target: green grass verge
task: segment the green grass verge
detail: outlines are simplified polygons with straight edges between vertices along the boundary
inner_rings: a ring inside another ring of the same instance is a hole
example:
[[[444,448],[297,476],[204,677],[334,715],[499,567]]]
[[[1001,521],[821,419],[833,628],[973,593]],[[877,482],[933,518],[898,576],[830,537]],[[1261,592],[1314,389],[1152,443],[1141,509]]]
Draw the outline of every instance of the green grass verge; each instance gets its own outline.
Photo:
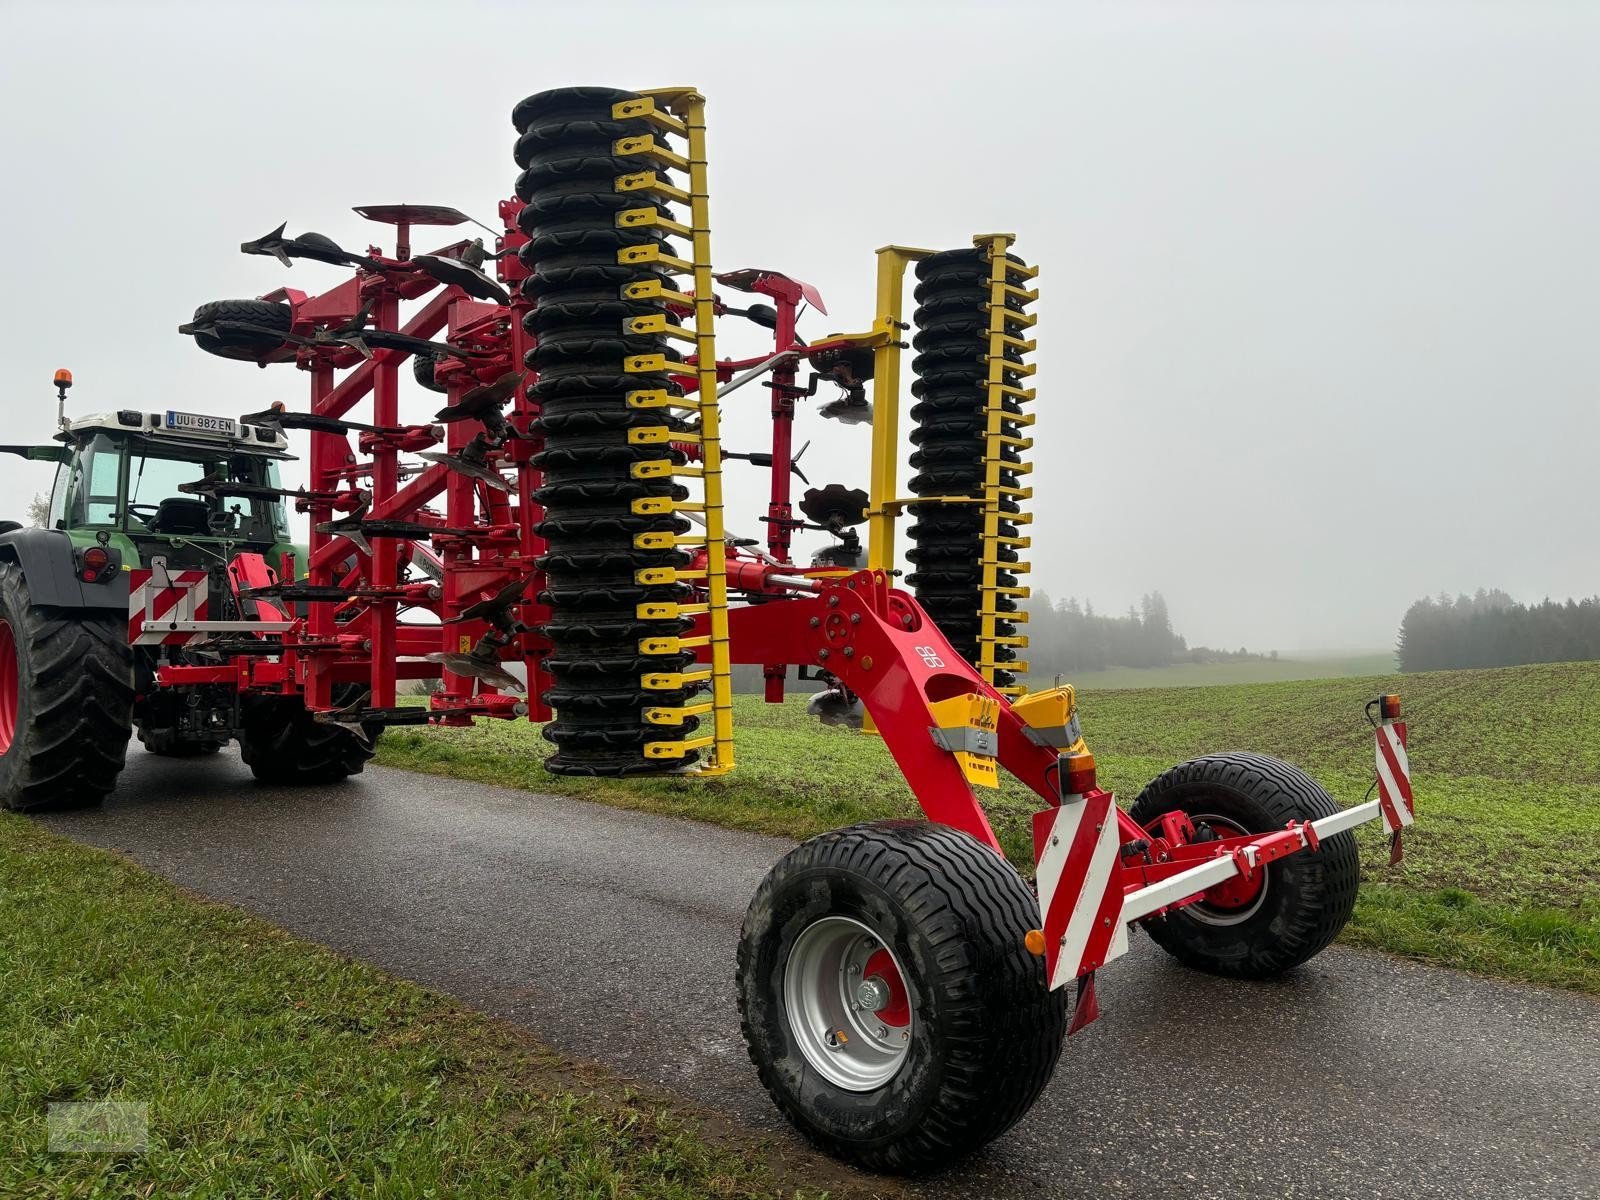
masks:
[[[596,1068],[569,1064],[513,1029],[383,973],[298,940],[235,909],[198,900],[109,853],[78,847],[13,815],[0,817],[0,1196],[432,1197],[655,1197],[672,1200],[797,1194],[784,1180],[844,1180],[833,1194],[864,1194],[840,1169],[746,1134],[673,1098],[630,1090]],[[47,1150],[47,1106],[52,1102],[108,1099],[149,1104],[150,1146],[144,1154],[52,1153]]]
[[[1407,838],[1407,861],[1392,870],[1375,829],[1360,830],[1366,887],[1344,940],[1438,964],[1600,994],[1600,663],[1543,665],[1496,670],[1141,690],[1087,690],[1079,699],[1083,723],[1106,783],[1127,803],[1144,783],[1173,763],[1213,750],[1247,748],[1284,757],[1317,776],[1345,805],[1361,801],[1371,778],[1372,744],[1361,706],[1383,690],[1403,692],[1410,723],[1420,825]],[[921,812],[880,741],[820,725],[805,716],[799,700],[775,707],[744,696],[735,698],[739,769],[724,779],[568,780],[545,774],[541,764],[550,747],[527,722],[490,723],[474,728],[392,730],[380,745],[379,761],[387,765],[599,801],[799,839],[849,823]],[[985,804],[1006,851],[1019,865],[1031,862],[1029,817],[1041,802],[1009,779]]]

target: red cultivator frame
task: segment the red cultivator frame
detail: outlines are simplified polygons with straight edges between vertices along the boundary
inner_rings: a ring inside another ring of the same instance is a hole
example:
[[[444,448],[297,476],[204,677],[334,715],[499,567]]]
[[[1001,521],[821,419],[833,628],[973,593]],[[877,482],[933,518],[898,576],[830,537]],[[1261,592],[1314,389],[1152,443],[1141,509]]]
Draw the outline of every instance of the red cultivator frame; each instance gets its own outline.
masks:
[[[867,331],[803,342],[795,330],[802,307],[826,312],[814,288],[773,270],[712,271],[702,99],[688,88],[636,93],[584,87],[533,96],[517,107],[517,197],[501,202],[493,248],[462,239],[426,255],[411,251],[416,228],[463,223],[454,209],[388,205],[357,210],[395,229],[395,254],[347,252],[319,235],[270,234],[244,250],[354,268],[336,288],[207,305],[185,329],[213,353],[306,371],[311,405],[245,417],[247,427],[310,433],[309,483],[292,497],[313,528],[303,556],[234,555],[227,588],[241,619],[218,625],[166,595],[195,581],[148,562],[134,578],[140,641],[162,631],[158,686],[295,698],[346,737],[370,737],[385,725],[496,717],[548,722],[552,771],[607,776],[666,770],[714,775],[734,768],[730,664],[762,666],[767,700],[780,701],[792,667],[826,680],[812,711],[877,731],[931,822],[862,826],[809,841],[777,865],[752,903],[740,949],[741,1010],[752,1057],[777,1104],[818,1144],[872,1168],[922,1170],[986,1143],[1023,1115],[1051,1076],[1065,1027],[1094,1017],[1094,971],[1124,951],[1135,924],[1188,964],[1242,977],[1288,970],[1324,948],[1348,917],[1355,889],[1354,825],[1380,818],[1396,844],[1412,812],[1398,697],[1384,697],[1376,723],[1380,798],[1344,811],[1294,767],[1255,755],[1215,755],[1167,771],[1124,813],[1097,784],[1070,687],[1027,693],[1019,684],[1028,525],[1033,273],[1000,234],[942,253],[891,246],[880,251],[877,307]],[[795,411],[824,387],[820,416],[873,425],[871,490],[829,485],[793,501]],[[1001,766],[1046,802],[1035,820],[1037,894],[1005,862],[977,794]],[[731,459],[770,469],[761,538],[734,537],[722,522],[722,470]],[[764,388],[772,420],[769,446],[735,453],[720,445],[718,406],[757,399]],[[911,496],[898,495],[901,353],[913,327],[915,342]],[[716,357],[716,319],[745,318],[773,331],[773,351],[744,361]],[[436,415],[402,417],[402,367],[411,359],[413,380],[445,396]],[[896,519],[909,511],[913,594],[894,586]],[[807,564],[792,558],[797,529],[827,530],[836,541]],[[426,708],[396,703],[398,681],[439,678]],[[914,265],[916,312],[903,320],[904,273]]]

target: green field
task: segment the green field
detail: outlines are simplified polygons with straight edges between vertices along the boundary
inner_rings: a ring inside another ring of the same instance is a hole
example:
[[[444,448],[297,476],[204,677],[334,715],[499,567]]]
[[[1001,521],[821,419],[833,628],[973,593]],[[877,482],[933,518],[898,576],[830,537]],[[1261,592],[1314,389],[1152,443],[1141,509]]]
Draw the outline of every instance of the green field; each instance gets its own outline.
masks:
[[[1200,664],[1183,663],[1153,668],[1113,668],[1072,674],[1067,679],[1083,691],[1211,686],[1346,677],[1375,677],[1394,672],[1396,666],[1393,652],[1383,651],[1362,654],[1324,655]],[[1036,675],[1028,681],[1033,688],[1051,687],[1055,679],[1048,675]]]
[[[1600,663],[1529,666],[1499,670],[1140,690],[1086,689],[1079,700],[1083,724],[1106,783],[1127,803],[1144,783],[1174,762],[1219,749],[1253,749],[1282,756],[1316,775],[1345,805],[1361,801],[1371,780],[1372,744],[1362,705],[1384,690],[1404,693],[1420,824],[1407,839],[1407,861],[1392,870],[1376,829],[1361,830],[1365,885],[1345,940],[1436,964],[1600,993]],[[549,747],[528,723],[494,723],[480,728],[393,731],[383,740],[380,763],[590,799],[797,838],[863,820],[920,812],[880,741],[811,722],[799,701],[769,707],[754,697],[737,697],[738,771],[720,780],[660,779],[601,782],[550,777],[540,765]],[[1042,802],[1010,782],[987,802],[991,819],[1014,862],[1029,862],[1029,816]]]
[[[864,1183],[816,1156],[740,1131],[675,1097],[637,1090],[596,1068],[568,1063],[518,1032],[403,981],[298,940],[235,909],[200,901],[109,853],[79,847],[9,813],[0,818],[0,1197],[425,1197],[662,1198],[795,1196],[827,1185],[835,1196],[869,1194]],[[47,1105],[88,1099],[148,1104],[149,1142],[147,1153],[51,1153],[47,1147]]]

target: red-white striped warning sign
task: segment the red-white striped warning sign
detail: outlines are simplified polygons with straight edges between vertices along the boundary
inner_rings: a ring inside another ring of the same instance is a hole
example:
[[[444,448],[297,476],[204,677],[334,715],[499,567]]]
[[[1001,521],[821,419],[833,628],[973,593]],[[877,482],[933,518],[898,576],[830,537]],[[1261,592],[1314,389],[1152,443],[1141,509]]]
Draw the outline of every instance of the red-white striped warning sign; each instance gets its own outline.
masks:
[[[165,582],[158,582],[156,573],[145,569],[130,571],[128,634],[130,643],[137,645],[179,645],[203,635],[169,628],[172,622],[189,622],[207,620],[209,602],[208,573],[204,570],[187,570],[164,572]]]
[[[1414,823],[1414,807],[1407,752],[1407,729],[1404,722],[1395,721],[1379,725],[1376,732],[1376,757],[1378,796],[1385,834],[1391,834]]]
[[[1109,792],[1092,792],[1080,797],[1067,797],[1059,807],[1034,813],[1033,824],[1039,897],[1045,943],[1046,973],[1053,990],[1127,951],[1126,925],[1121,918],[1123,895],[1117,872],[1120,838],[1113,797]]]

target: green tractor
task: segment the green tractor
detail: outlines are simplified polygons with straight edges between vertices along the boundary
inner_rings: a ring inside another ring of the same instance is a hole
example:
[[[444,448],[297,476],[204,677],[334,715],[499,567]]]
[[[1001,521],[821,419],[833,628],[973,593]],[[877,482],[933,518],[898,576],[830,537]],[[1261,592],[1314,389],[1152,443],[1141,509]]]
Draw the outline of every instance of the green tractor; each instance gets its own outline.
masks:
[[[0,452],[57,464],[44,528],[0,520],[0,805],[15,810],[75,808],[97,803],[113,789],[134,730],[149,752],[171,756],[208,755],[235,738],[258,778],[275,783],[330,783],[359,771],[372,752],[363,731],[317,721],[295,693],[243,690],[231,682],[164,685],[158,676],[163,666],[223,666],[239,644],[281,630],[290,614],[249,596],[249,588],[278,582],[273,567],[290,555],[304,562],[304,548],[292,546],[277,465],[291,456],[281,430],[210,415],[128,409],[68,421],[64,413],[70,372],[58,371],[56,384],[62,412],[53,445],[0,445]]]

